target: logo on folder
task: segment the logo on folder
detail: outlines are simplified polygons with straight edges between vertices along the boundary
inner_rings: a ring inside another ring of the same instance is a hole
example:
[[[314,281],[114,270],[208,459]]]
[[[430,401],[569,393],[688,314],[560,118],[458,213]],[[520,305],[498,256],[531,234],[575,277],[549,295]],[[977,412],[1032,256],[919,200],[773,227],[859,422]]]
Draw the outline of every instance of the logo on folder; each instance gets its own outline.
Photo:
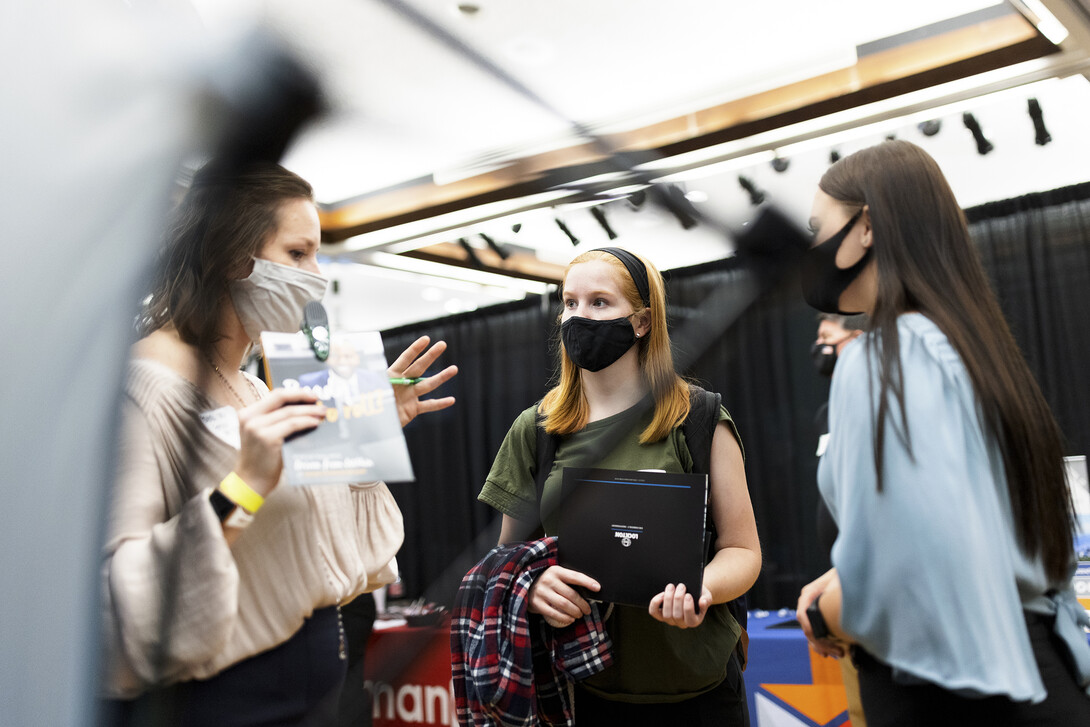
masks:
[[[622,546],[628,548],[632,542],[638,540],[644,529],[644,527],[619,525],[614,524],[612,528],[615,538],[620,540]]]

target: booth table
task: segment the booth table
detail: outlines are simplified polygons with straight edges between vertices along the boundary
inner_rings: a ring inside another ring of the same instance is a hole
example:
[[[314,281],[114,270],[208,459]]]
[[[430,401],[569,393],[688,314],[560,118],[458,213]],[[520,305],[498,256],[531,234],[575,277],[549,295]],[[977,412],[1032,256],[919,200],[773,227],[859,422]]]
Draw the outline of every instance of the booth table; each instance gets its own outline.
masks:
[[[837,662],[811,652],[800,628],[794,622],[794,611],[781,610],[775,613],[755,611],[749,614],[749,662],[745,673],[752,723],[758,727],[787,727],[825,725],[836,727],[847,724],[847,706]],[[450,662],[449,617],[434,626],[412,627],[406,625],[386,626],[380,620],[368,643],[365,670],[365,685],[372,697],[373,724],[377,727],[412,725],[455,725]]]
[[[847,712],[848,707],[838,660],[821,656],[811,650],[795,618],[794,610],[781,609],[777,612],[753,611],[749,613],[747,628],[750,639],[745,677],[752,723],[760,727],[776,727],[821,726],[839,727],[851,724]]]

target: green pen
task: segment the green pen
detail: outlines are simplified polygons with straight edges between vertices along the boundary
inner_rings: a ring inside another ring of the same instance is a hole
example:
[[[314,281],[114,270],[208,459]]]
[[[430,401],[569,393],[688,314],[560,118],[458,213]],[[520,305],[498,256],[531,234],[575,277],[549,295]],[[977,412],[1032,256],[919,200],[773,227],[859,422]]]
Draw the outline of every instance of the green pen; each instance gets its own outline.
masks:
[[[423,381],[425,377],[417,377],[415,378],[390,378],[389,382],[394,385],[403,385],[408,386],[417,384]]]

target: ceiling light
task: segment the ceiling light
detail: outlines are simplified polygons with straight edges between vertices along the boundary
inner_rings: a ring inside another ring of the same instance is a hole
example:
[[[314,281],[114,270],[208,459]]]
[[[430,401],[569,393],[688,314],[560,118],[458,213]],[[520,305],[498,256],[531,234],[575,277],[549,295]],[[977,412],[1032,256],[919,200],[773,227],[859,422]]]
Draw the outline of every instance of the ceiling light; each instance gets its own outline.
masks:
[[[573,246],[577,246],[580,244],[580,240],[575,236],[564,222],[560,218],[555,218],[555,222],[559,229],[566,235]]]
[[[930,119],[926,121],[920,122],[917,126],[918,130],[925,136],[931,137],[939,133],[941,129],[941,119]]]
[[[482,240],[484,240],[488,247],[499,256],[502,260],[506,260],[510,257],[511,253],[507,246],[496,243],[494,239],[485,233],[478,233]]]
[[[696,226],[700,214],[686,197],[683,191],[675,184],[668,184],[664,185],[655,185],[650,188],[651,197],[662,207],[673,215],[678,221],[682,228],[687,230]]]
[[[994,145],[985,137],[978,121],[972,113],[967,112],[963,114],[963,122],[966,128],[971,132],[976,144],[977,150],[980,155],[985,155],[994,149]]]
[[[605,232],[609,240],[613,240],[617,239],[618,235],[611,227],[601,206],[595,206],[590,209],[592,215]]]
[[[475,267],[482,269],[486,267],[482,260],[477,256],[476,252],[464,237],[457,239],[458,245],[465,251],[468,261]]]
[[[1035,131],[1035,144],[1042,146],[1048,144],[1052,139],[1047,129],[1044,124],[1042,111],[1039,102],[1035,97],[1028,100],[1028,111],[1034,125]]]
[[[709,197],[707,193],[701,190],[691,190],[685,193],[685,197],[691,202],[696,203],[703,203],[708,201]]]
[[[745,176],[739,174],[738,179],[739,185],[746,191],[749,196],[751,204],[755,206],[760,205],[765,199],[765,193],[758,188],[752,180]]]

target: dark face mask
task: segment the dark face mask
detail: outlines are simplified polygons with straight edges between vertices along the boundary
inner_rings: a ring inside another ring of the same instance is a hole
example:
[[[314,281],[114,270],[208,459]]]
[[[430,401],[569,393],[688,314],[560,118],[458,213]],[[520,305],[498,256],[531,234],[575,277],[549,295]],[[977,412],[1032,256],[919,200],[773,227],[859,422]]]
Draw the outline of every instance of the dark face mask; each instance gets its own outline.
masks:
[[[811,355],[813,363],[819,375],[829,377],[832,375],[837,359],[837,355],[836,346],[825,343],[814,343],[811,348]]]
[[[613,364],[633,346],[636,340],[635,333],[628,317],[606,320],[599,320],[573,316],[561,324],[561,337],[568,355],[576,366],[595,373]]]
[[[801,279],[804,298],[809,305],[822,312],[846,315],[854,315],[862,311],[843,311],[839,309],[839,298],[845,290],[859,275],[872,258],[873,247],[868,248],[860,260],[849,268],[842,269],[836,266],[836,256],[841,244],[862,214],[861,209],[836,233],[828,239],[806,251],[802,262]]]

